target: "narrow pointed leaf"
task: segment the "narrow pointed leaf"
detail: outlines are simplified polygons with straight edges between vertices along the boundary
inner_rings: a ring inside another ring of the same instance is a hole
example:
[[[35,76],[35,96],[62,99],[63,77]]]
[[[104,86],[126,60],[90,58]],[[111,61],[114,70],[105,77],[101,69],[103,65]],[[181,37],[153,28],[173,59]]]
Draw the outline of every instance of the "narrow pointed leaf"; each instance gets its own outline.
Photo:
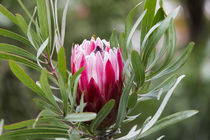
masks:
[[[30,42],[27,40],[28,39],[18,34],[7,30],[2,28],[0,28],[0,35],[6,37],[16,40],[25,44],[28,46],[31,46]]]
[[[163,118],[164,119],[161,119],[154,124],[154,126],[144,133],[139,136],[139,138],[142,138],[151,134],[158,131],[163,129],[174,124],[186,119],[193,116],[199,112],[196,110],[188,110],[186,111],[179,112]]]
[[[14,15],[9,11],[8,12],[8,8],[7,10],[3,5],[0,4],[0,12],[3,14],[10,20],[14,23],[17,24],[17,21]]]
[[[66,89],[67,89],[66,84],[63,79],[60,73],[58,73],[58,81],[60,89],[61,96],[63,103],[63,109],[64,115],[66,115],[68,110],[68,93]]]
[[[0,140],[9,139],[21,140],[25,139],[40,138],[69,138],[67,130],[63,129],[53,128],[30,128],[28,129],[24,129],[13,131],[6,133],[1,136],[0,135]]]
[[[11,60],[10,62],[9,60],[9,64],[12,71],[21,82],[23,83],[30,89],[36,93],[40,96],[44,98],[46,97],[44,96],[43,92],[39,86],[37,86],[35,82],[21,69],[15,62]]]
[[[96,113],[86,112],[84,113],[74,113],[68,114],[65,118],[67,121],[72,122],[83,122],[90,121],[96,118]]]
[[[111,111],[114,106],[115,102],[116,101],[112,99],[108,101],[101,109],[98,113],[96,118],[91,122],[90,129],[93,133],[101,123]]]
[[[63,12],[62,22],[61,33],[61,44],[63,47],[64,43],[65,36],[66,22],[66,18],[69,4],[70,0],[66,0],[65,6]]]
[[[133,18],[135,13],[137,9],[142,3],[141,1],[140,3],[139,3],[131,10],[126,18],[125,25],[125,33],[127,39],[128,37],[130,32],[133,26]]]
[[[41,74],[40,81],[41,87],[43,91],[44,92],[47,99],[57,108],[58,108],[59,111],[59,108],[53,96],[53,94],[50,87],[47,76],[47,72],[46,69],[43,69]]]
[[[124,119],[126,115],[127,105],[128,98],[130,91],[131,88],[134,80],[134,75],[132,75],[126,85],[122,93],[122,96],[121,96],[119,105],[117,117],[116,122],[114,128],[115,131],[120,125]]]
[[[120,48],[122,52],[122,54],[124,61],[126,61],[128,56],[127,54],[126,45],[126,37],[125,32],[122,32],[119,37],[119,42]]]
[[[132,93],[129,97],[128,102],[128,108],[130,108],[130,109],[135,107],[135,106],[137,102],[137,93],[136,92]]]
[[[48,109],[58,114],[61,114],[61,111],[56,107],[50,104],[49,103],[37,98],[33,99],[34,102],[39,109],[43,110],[44,109]]]
[[[142,19],[141,34],[141,41],[142,41],[149,30],[152,24],[155,12],[156,6],[156,2],[158,1],[154,0],[147,0],[145,1],[144,10],[147,10],[147,12],[143,20]]]
[[[192,51],[194,44],[192,41],[188,46],[184,53],[173,63],[163,70],[157,74],[155,75],[150,79],[148,80],[151,80],[159,78],[163,76],[171,73],[177,70],[183,66],[185,64],[189,57]]]
[[[35,63],[27,59],[20,56],[19,56],[12,54],[6,52],[0,51],[0,59],[7,60],[13,60],[17,62],[19,62],[25,65],[38,71],[41,71],[40,67]]]
[[[66,60],[64,47],[61,47],[58,54],[58,70],[62,77],[65,82],[67,81],[66,65]]]
[[[150,55],[152,51],[155,47],[158,42],[162,36],[168,28],[171,20],[176,17],[177,14],[179,10],[179,7],[173,11],[168,17],[163,20],[161,24],[158,28],[152,35],[150,39],[149,39],[147,44],[146,42],[146,46],[141,46],[145,49],[143,53],[143,61],[146,66],[147,64],[147,62]]]
[[[0,137],[2,135],[3,131],[4,120],[2,118],[0,121]]]
[[[36,57],[31,53],[19,47],[13,45],[2,43],[0,43],[0,51],[4,51],[5,52],[10,53],[21,56],[25,58],[30,59],[36,61]]]
[[[140,56],[137,51],[133,50],[131,54],[131,61],[135,75],[136,82],[138,87],[142,85],[143,85],[145,78],[145,72],[144,65],[142,64]]]
[[[177,86],[185,76],[186,75],[183,75],[179,77],[178,78],[176,82],[172,88],[168,91],[163,100],[160,106],[155,114],[150,121],[146,124],[141,133],[141,134],[145,132],[151,128],[156,122],[159,118],[163,111],[165,107],[173,92]]]
[[[110,47],[113,48],[117,48],[118,46],[118,39],[116,30],[113,30],[113,31],[110,38]]]
[[[127,38],[127,41],[126,46],[128,47],[132,38],[134,34],[134,33],[142,20],[144,17],[147,11],[146,9],[139,17],[133,26]]]

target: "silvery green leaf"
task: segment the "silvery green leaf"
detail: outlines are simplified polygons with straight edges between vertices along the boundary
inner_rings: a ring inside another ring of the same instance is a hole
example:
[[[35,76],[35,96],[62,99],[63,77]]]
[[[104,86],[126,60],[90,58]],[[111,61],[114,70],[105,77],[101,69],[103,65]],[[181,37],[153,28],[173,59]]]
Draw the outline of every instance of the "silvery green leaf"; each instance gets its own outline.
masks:
[[[186,76],[184,75],[183,75],[179,77],[178,78],[176,82],[172,88],[168,91],[161,104],[157,111],[153,117],[146,125],[143,129],[141,133],[141,134],[145,132],[151,128],[159,118],[163,111],[167,103],[173,92],[182,79]]]
[[[134,33],[142,20],[144,17],[147,11],[146,9],[139,17],[133,26],[130,32],[129,33],[126,44],[126,47],[128,47],[132,38]]]
[[[34,17],[37,10],[37,7],[35,7],[33,15],[31,19],[30,20],[27,31],[27,35],[28,39],[36,51],[37,49],[37,48],[34,42],[33,43],[33,39],[31,33],[31,27],[32,21]]]
[[[185,64],[188,59],[192,51],[194,44],[193,42],[192,42],[188,44],[187,49],[183,53],[175,62],[171,64],[166,68],[161,71],[153,76],[149,79],[147,81],[153,80],[159,78],[163,76],[171,73],[177,70]]]
[[[2,118],[0,121],[0,137],[2,135],[3,131],[4,120]]]
[[[163,89],[155,89],[157,90],[152,90],[152,91],[146,94],[142,94],[139,96],[141,96],[138,100],[139,102],[148,100],[152,99],[156,98],[155,99],[159,100],[163,92]]]
[[[130,91],[131,88],[134,80],[134,74],[132,74],[132,75],[129,79],[129,80],[126,85],[122,93],[122,96],[121,96],[119,105],[117,117],[116,122],[114,128],[115,131],[120,125],[123,121],[126,115],[127,105],[128,98]]]
[[[128,108],[130,109],[134,108],[137,102],[137,93],[135,92],[131,94],[128,99]]]
[[[41,63],[40,65],[39,58],[40,56],[43,52],[47,46],[48,44],[48,38],[47,38],[40,47],[37,52],[36,60],[37,58],[37,63],[42,69]]]
[[[54,140],[68,140],[70,139],[62,138],[57,138]]]
[[[66,20],[67,12],[70,0],[66,0],[65,6],[63,12],[62,22],[61,31],[61,44],[63,47],[64,43],[65,33],[66,24]]]
[[[84,122],[92,120],[96,118],[97,114],[95,113],[89,112],[85,112],[83,113],[76,113],[66,114],[68,115],[64,118],[68,121],[71,122]]]
[[[84,109],[87,104],[87,103],[84,102],[84,93],[83,91],[81,98],[80,99],[80,103],[78,107],[77,105],[76,112],[76,113],[80,113],[78,112],[82,113]]]
[[[146,44],[143,50],[143,53],[142,58],[145,65],[147,65],[147,62],[150,55],[152,51],[155,47],[158,42],[162,36],[168,28],[170,23],[173,18],[175,18],[180,8],[179,7],[177,8],[162,21],[160,26],[158,28],[152,35],[151,37]]]
[[[141,87],[143,84],[145,80],[145,69],[143,64],[141,60],[141,58],[139,54],[136,50],[133,50],[131,53],[131,61],[134,73],[135,73],[135,81],[137,85],[137,87]]]
[[[117,31],[114,29],[111,35],[110,40],[110,47],[113,48],[117,48],[118,46],[118,40],[117,35]]]
[[[91,132],[94,132],[101,123],[108,115],[111,111],[115,104],[115,100],[113,99],[110,100],[102,107],[98,113],[96,118],[91,122],[90,128]]]
[[[135,126],[133,126],[129,132],[128,133],[128,134],[122,137],[117,139],[118,140],[135,140],[135,137],[136,139],[140,131],[140,129],[136,130],[137,126],[136,124]]]
[[[125,123],[130,122],[134,120],[140,116],[141,114],[141,113],[136,115],[130,116],[126,116],[126,119],[122,122]]]
[[[137,9],[143,2],[138,3],[132,10],[131,8],[131,10],[126,18],[125,25],[125,35],[127,39],[128,37],[133,25],[133,18],[135,13]]]
[[[145,10],[147,10],[147,15],[146,13],[145,17],[142,22],[141,29],[141,38],[140,40],[141,42],[150,28],[152,24],[154,18],[156,6],[156,2],[158,1],[154,0],[145,0],[144,9]]]
[[[148,130],[140,135],[138,138],[142,138],[151,134],[158,131],[163,129],[169,126],[179,122],[193,116],[194,115],[198,113],[198,111],[196,110],[186,110],[188,111],[184,111],[178,112],[163,118],[156,122],[153,127],[152,127]]]
[[[69,140],[80,140],[80,134],[78,130],[73,128],[74,129],[70,129],[68,132],[69,138]]]
[[[148,32],[145,36],[142,42],[142,44],[140,48],[141,49],[140,52],[141,54],[143,49],[144,49],[144,45],[145,46],[147,41],[152,34],[161,24],[161,22],[158,22],[160,23],[155,24]]]
[[[31,44],[28,40],[28,39],[23,36],[20,35],[14,32],[1,28],[0,29],[0,35],[6,37],[19,41],[27,45],[27,46],[31,46]]]
[[[160,140],[164,138],[166,136],[163,135],[158,138],[155,140]]]

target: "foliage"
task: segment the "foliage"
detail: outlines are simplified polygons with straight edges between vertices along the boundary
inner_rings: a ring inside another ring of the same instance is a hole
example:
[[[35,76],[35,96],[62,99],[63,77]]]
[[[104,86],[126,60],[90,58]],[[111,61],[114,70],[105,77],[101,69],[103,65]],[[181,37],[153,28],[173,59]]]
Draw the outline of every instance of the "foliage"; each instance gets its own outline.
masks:
[[[144,6],[144,10],[135,23],[133,19],[136,9],[143,4],[140,3],[130,11],[125,22],[125,31],[120,34],[119,38],[115,29],[110,38],[111,47],[116,47],[120,45],[124,61],[125,84],[123,90],[118,109],[117,118],[115,124],[108,128],[104,128],[103,130],[97,129],[100,124],[110,112],[114,105],[115,101],[111,100],[105,104],[98,114],[91,112],[83,112],[86,104],[82,97],[78,105],[76,101],[78,81],[84,68],[72,75],[71,71],[66,66],[66,60],[64,46],[65,29],[67,9],[70,1],[66,0],[66,5],[63,11],[61,27],[59,27],[57,13],[57,0],[37,0],[37,7],[32,15],[28,11],[21,0],[17,0],[31,21],[27,24],[23,16],[18,14],[14,15],[0,4],[0,12],[2,13],[22,30],[23,35],[18,34],[4,29],[0,29],[0,35],[19,41],[27,45],[36,51],[36,55],[20,47],[1,43],[0,46],[0,59],[4,59],[9,60],[10,67],[12,71],[18,79],[41,98],[35,99],[34,100],[38,107],[42,109],[37,118],[9,125],[3,126],[3,120],[0,122],[0,139],[14,138],[17,139],[40,138],[57,138],[78,139],[82,138],[97,139],[110,139],[113,137],[118,137],[118,139],[139,139],[175,123],[195,115],[198,111],[192,110],[181,112],[171,115],[159,120],[160,117],[168,101],[176,87],[185,76],[171,75],[182,66],[188,59],[195,43],[190,43],[185,51],[177,60],[173,60],[176,43],[176,35],[175,31],[174,20],[180,8],[178,8],[168,15],[165,14],[163,7],[160,7],[156,13],[155,10],[157,3],[153,0],[146,0]],[[163,98],[159,108],[153,117],[148,117],[138,130],[135,125],[126,136],[119,138],[118,133],[123,122],[131,122],[139,116],[127,116],[133,110],[136,104],[140,102],[152,99],[159,100]],[[31,79],[17,63],[25,65],[37,71],[41,72],[40,81],[35,81]],[[140,23],[141,35],[139,50],[134,49],[131,39],[136,29],[139,27]],[[169,78],[156,87],[148,86],[156,80],[168,77]],[[159,52],[157,50],[157,44],[163,36],[164,41]],[[59,89],[60,97],[55,94],[55,89]],[[3,128],[9,131],[1,135]],[[161,97],[162,93],[166,93],[164,97]],[[57,61],[52,58],[56,57]]]

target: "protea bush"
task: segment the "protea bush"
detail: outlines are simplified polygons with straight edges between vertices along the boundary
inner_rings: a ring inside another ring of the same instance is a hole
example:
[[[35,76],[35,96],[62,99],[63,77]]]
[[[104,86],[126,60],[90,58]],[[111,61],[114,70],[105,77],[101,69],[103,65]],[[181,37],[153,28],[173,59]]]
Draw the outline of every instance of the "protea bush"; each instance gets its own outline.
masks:
[[[144,10],[135,23],[133,18],[137,8],[144,4],[140,3],[129,12],[125,22],[125,31],[118,32],[114,30],[108,41],[94,35],[90,40],[86,39],[80,44],[72,46],[71,59],[65,57],[64,41],[65,35],[66,16],[70,0],[66,0],[66,4],[63,10],[63,14],[62,21],[59,28],[57,13],[57,0],[36,0],[37,5],[32,15],[24,5],[21,0],[17,0],[31,20],[28,24],[25,20],[24,17],[18,14],[14,15],[6,8],[0,5],[0,12],[6,16],[24,32],[19,34],[0,28],[0,35],[6,37],[19,41],[31,48],[31,52],[22,48],[11,44],[0,43],[0,59],[4,59],[9,60],[9,64],[12,71],[20,81],[40,97],[33,100],[41,110],[36,118],[13,124],[5,125],[2,120],[0,124],[0,140],[11,139],[54,138],[58,140],[60,138],[73,140],[86,139],[100,140],[104,139],[117,139],[121,140],[140,139],[166,127],[173,124],[195,115],[198,111],[192,110],[182,111],[163,118],[159,119],[168,101],[176,87],[185,75],[174,74],[188,59],[194,45],[194,43],[189,43],[186,49],[181,56],[174,60],[173,58],[176,45],[176,37],[174,20],[180,8],[178,8],[168,15],[165,14],[164,8],[161,4],[159,9],[155,12],[156,4],[156,0],[145,0],[144,5]],[[134,125],[127,134],[121,134],[122,124],[131,123],[141,116],[133,111],[138,103],[143,103],[151,99],[155,99],[161,102],[157,111],[153,116],[149,116],[141,126]],[[40,81],[35,81],[30,78],[18,64],[26,66],[41,72]],[[134,33],[138,27],[140,27],[141,35],[139,48],[133,48],[132,38]],[[163,36],[164,42],[160,47],[160,51],[156,51],[157,45],[159,41]],[[71,69],[66,66],[66,59],[71,62]],[[59,95],[55,94],[59,91]]]

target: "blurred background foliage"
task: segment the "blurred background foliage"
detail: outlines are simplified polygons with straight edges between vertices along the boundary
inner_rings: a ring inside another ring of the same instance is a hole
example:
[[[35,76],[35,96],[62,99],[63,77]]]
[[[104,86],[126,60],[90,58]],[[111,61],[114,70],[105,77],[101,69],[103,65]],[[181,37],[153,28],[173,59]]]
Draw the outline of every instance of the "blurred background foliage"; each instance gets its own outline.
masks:
[[[180,4],[182,8],[175,22],[177,34],[177,44],[176,53],[183,51],[184,47],[190,40],[194,41],[196,45],[189,61],[182,69],[177,72],[180,74],[186,74],[187,76],[181,83],[176,90],[174,95],[170,100],[162,116],[165,116],[180,111],[188,109],[197,109],[201,113],[190,119],[170,127],[144,139],[154,139],[162,135],[166,135],[165,139],[176,140],[210,140],[210,111],[209,107],[210,97],[210,28],[210,0],[163,0],[164,4],[164,8],[168,14]],[[123,30],[125,18],[131,8],[135,6],[140,0],[71,0],[70,9],[68,13],[67,29],[65,41],[65,47],[67,55],[67,61],[70,62],[70,58],[71,48],[74,43],[80,43],[85,38],[90,39],[92,35],[95,35],[108,40],[112,30],[115,28],[119,33]],[[7,61],[0,61],[0,118],[4,118],[7,124],[25,120],[28,119],[35,118],[39,111],[32,100],[36,96],[22,84],[17,79],[12,73],[9,68]],[[152,100],[137,105],[134,114],[137,112],[145,112],[132,124],[137,124],[141,125],[146,116],[154,114],[154,112],[158,107],[158,101]],[[20,13],[26,17],[27,17],[21,8],[15,0],[0,0],[0,3],[14,13]],[[19,29],[0,13],[0,27],[8,29],[18,33],[21,32]],[[35,0],[22,0],[32,14],[35,4]],[[5,42],[19,46],[23,45],[18,42],[1,37],[0,38],[0,43]],[[28,73],[37,81],[40,74],[28,68],[25,68]],[[139,31],[136,31],[133,40],[134,46],[138,46],[139,36]],[[59,0],[59,14],[61,15],[62,8],[64,5],[65,0]],[[131,124],[124,124],[122,132],[131,127]],[[139,13],[141,13],[143,9],[139,8]],[[27,50],[27,46],[24,46]]]

